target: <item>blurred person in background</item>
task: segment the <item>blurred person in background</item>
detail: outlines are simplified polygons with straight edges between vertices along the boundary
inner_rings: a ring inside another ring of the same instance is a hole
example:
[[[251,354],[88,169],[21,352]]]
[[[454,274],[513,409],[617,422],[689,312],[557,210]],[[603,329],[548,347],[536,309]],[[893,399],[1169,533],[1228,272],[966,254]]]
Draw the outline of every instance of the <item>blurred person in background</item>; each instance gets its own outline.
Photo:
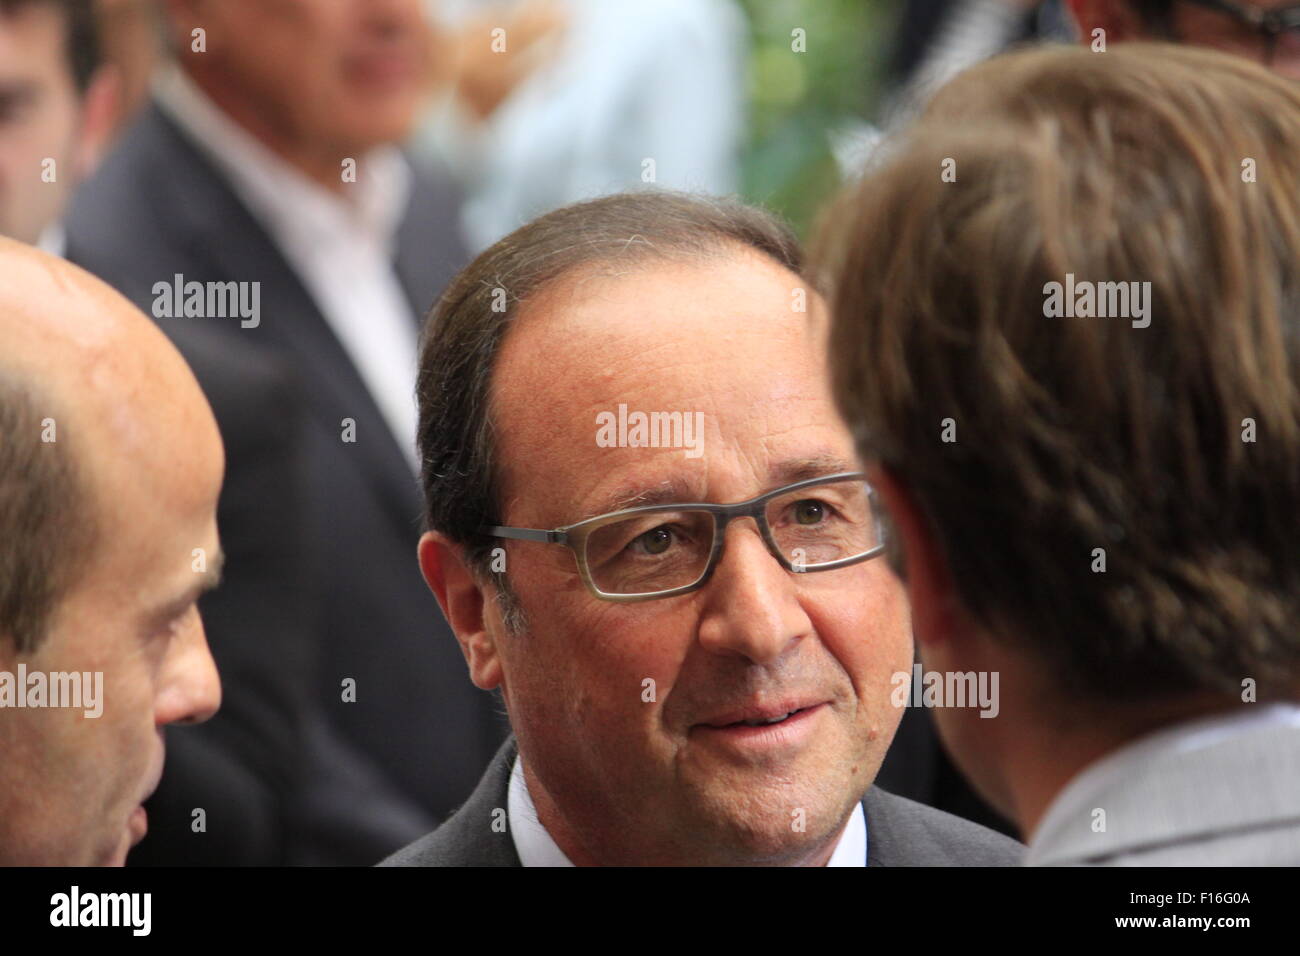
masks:
[[[1244,58],[1183,46],[1132,43],[1099,55],[1075,46],[1024,52],[983,63],[946,86],[887,161],[846,192],[830,217],[820,256],[832,283],[832,372],[836,397],[896,531],[893,560],[906,580],[920,657],[931,673],[1001,673],[1001,713],[986,721],[959,707],[934,709],[944,743],[981,793],[1022,828],[1032,865],[1300,865],[1300,519],[1300,191],[1300,88]]]
[[[281,660],[260,648],[263,680],[290,671],[320,718],[307,720],[288,860],[306,863],[370,863],[430,826],[463,800],[504,735],[490,701],[465,686],[457,647],[409,558],[420,509],[416,476],[414,384],[418,319],[463,259],[457,194],[449,185],[411,167],[397,145],[407,136],[423,94],[429,36],[419,0],[171,0],[165,7],[173,57],[157,78],[154,97],[74,204],[68,231],[77,258],[155,315],[169,335],[196,329],[285,372],[302,406],[302,483],[287,486],[304,515],[303,560],[261,568],[262,590],[245,592],[244,614],[230,616],[233,644],[247,616],[298,612],[310,653]],[[260,458],[229,474],[248,493],[222,532],[232,553],[264,536],[270,502],[257,487]],[[156,288],[174,283],[230,284],[258,305],[243,317],[221,308],[182,316]],[[284,428],[291,403],[263,406],[260,421]],[[259,422],[228,419],[216,409],[223,432],[257,429]],[[276,588],[294,595],[301,584],[304,600],[276,607]]]
[[[62,255],[64,244],[62,215],[75,186],[95,168],[110,137],[117,108],[118,81],[113,71],[102,66],[97,54],[95,13],[89,0],[0,0],[0,233]]]
[[[636,0],[439,0],[432,4],[446,49],[445,96],[424,129],[425,148],[448,159],[468,194],[463,216],[472,247],[481,249],[539,215],[571,202],[649,184],[695,192],[730,194],[738,188],[738,152],[744,129],[744,57],[747,45],[745,20],[734,0],[662,0],[649,8]]]
[[[1292,0],[1066,0],[1077,22],[1083,43],[1094,43],[1094,30],[1103,30],[1106,43],[1133,40],[1158,40],[1206,46],[1254,60],[1289,78],[1300,79],[1300,5]]]
[[[299,569],[307,563],[300,495],[305,467],[298,453],[303,424],[299,406],[282,370],[248,345],[224,339],[209,329],[193,325],[170,329],[221,422],[229,473],[218,502],[218,524],[242,529],[226,547],[225,589],[204,596],[201,606],[212,640],[212,653],[226,682],[224,707],[211,721],[178,733],[166,727],[168,761],[162,777],[145,802],[152,836],[139,833],[129,863],[244,864],[286,862],[291,802],[296,792],[306,719],[306,677],[312,652]],[[121,61],[104,63],[92,0],[10,0],[0,10],[0,84],[7,98],[2,131],[4,232],[21,239],[39,235],[45,248],[76,262],[78,251],[67,243],[61,221],[72,187],[92,171],[116,122]],[[194,828],[196,808],[212,815],[213,838]]]

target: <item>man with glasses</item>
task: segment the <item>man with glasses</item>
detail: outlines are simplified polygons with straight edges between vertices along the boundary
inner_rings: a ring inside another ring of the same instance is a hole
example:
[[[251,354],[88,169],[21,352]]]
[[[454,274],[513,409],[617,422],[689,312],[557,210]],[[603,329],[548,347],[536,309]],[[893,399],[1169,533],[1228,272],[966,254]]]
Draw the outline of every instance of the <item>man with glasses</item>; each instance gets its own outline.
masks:
[[[1158,40],[1207,46],[1254,60],[1285,76],[1300,80],[1300,4],[1290,0],[1068,0],[1085,43],[1093,43],[1093,30],[1104,29],[1107,42],[1137,39]]]
[[[871,489],[856,465],[851,438],[831,405],[821,354],[825,318],[800,276],[800,252],[793,236],[763,214],[738,205],[660,193],[608,197],[553,212],[495,244],[457,277],[435,307],[421,352],[419,433],[428,528],[418,547],[421,568],[459,640],[475,685],[499,690],[514,732],[467,803],[444,826],[385,861],[391,865],[798,865],[1015,864],[1020,845],[966,821],[880,791],[871,785],[902,714],[891,700],[892,679],[912,666],[910,616],[898,581],[879,557],[887,544]],[[614,412],[627,421],[613,441],[599,427]],[[703,423],[695,440],[686,443],[676,421]]]

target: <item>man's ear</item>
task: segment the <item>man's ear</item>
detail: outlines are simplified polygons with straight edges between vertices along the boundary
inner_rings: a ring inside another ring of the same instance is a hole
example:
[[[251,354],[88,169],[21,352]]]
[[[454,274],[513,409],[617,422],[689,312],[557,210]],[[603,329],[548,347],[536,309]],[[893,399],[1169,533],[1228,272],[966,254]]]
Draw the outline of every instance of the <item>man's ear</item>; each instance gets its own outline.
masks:
[[[946,559],[932,532],[928,518],[921,510],[909,488],[886,467],[874,462],[865,469],[870,482],[879,495],[892,524],[892,530],[901,540],[901,549],[907,562],[904,582],[910,601],[914,636],[919,644],[937,644],[950,636],[957,621],[957,604]]]
[[[121,92],[120,76],[116,68],[110,65],[103,65],[95,71],[82,98],[80,123],[76,147],[75,163],[78,182],[85,180],[95,171],[115,134],[120,120]]]
[[[1136,40],[1147,36],[1149,31],[1138,12],[1128,0],[1065,0],[1079,32],[1081,42],[1087,45],[1093,44],[1092,30],[1103,29],[1106,43]]]
[[[462,548],[440,533],[430,531],[421,536],[418,547],[418,559],[423,576],[438,602],[465,656],[473,683],[481,689],[492,690],[501,684],[502,670],[495,636],[488,627],[485,611],[488,599],[481,584],[464,560]]]

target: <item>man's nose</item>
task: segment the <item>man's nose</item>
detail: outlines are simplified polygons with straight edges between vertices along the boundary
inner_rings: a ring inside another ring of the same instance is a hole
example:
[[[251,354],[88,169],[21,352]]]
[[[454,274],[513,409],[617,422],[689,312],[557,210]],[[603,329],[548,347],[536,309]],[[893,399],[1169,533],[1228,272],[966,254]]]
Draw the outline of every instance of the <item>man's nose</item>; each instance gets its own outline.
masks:
[[[797,599],[796,581],[793,575],[781,566],[767,548],[753,520],[743,519],[729,524],[723,553],[712,577],[703,590],[704,607],[699,626],[699,642],[713,653],[741,655],[758,664],[766,664],[779,657],[794,643],[812,631],[812,623]]]
[[[201,621],[195,614],[196,624],[186,634],[175,639],[168,651],[156,704],[156,721],[159,726],[175,723],[184,724],[199,724],[211,718],[219,709],[222,693],[218,672],[208,646]]]

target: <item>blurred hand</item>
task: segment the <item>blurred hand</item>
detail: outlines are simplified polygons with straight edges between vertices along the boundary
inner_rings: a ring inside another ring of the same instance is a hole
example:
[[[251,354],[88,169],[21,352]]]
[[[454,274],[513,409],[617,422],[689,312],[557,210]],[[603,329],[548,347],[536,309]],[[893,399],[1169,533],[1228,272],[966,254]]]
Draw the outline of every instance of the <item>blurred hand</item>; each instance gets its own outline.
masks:
[[[563,4],[554,0],[526,0],[508,9],[490,10],[477,14],[443,38],[450,68],[449,82],[469,114],[480,121],[490,116],[526,78],[556,55],[567,23],[567,13]],[[493,30],[499,28],[505,31],[501,40],[494,39]]]

